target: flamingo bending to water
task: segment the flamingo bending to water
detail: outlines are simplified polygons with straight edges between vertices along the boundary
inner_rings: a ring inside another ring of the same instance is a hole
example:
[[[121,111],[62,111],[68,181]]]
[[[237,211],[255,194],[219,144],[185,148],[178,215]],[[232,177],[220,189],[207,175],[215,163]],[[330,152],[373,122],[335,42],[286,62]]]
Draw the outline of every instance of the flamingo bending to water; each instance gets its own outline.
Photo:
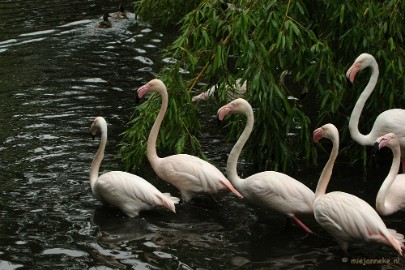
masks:
[[[371,76],[367,85],[358,99],[352,112],[349,123],[349,129],[352,139],[362,145],[374,145],[377,138],[388,133],[394,133],[399,137],[401,149],[402,163],[402,171],[405,172],[405,109],[393,109],[387,110],[378,115],[369,134],[365,135],[361,134],[358,128],[359,121],[361,113],[369,96],[373,91],[377,83],[379,72],[378,65],[375,59],[371,54],[363,53],[356,59],[351,67],[347,70],[346,75],[349,80],[353,83],[357,72],[368,67],[371,69]]]
[[[245,129],[232,149],[227,162],[227,176],[232,183],[242,194],[249,201],[261,207],[274,210],[284,214],[296,221],[307,233],[314,233],[296,217],[296,214],[313,214],[313,209],[314,193],[306,186],[288,175],[274,171],[269,171],[261,172],[250,176],[242,180],[238,175],[237,170],[237,162],[241,152],[253,129],[254,119],[254,114],[251,106],[246,100],[239,98],[221,107],[217,113],[219,120],[223,120],[226,115],[231,113],[242,114],[246,115],[247,121]]]
[[[162,179],[175,186],[180,192],[182,197],[186,202],[192,199],[192,197],[199,193],[214,194],[222,190],[226,189],[232,192],[239,197],[243,197],[232,185],[226,177],[213,165],[197,157],[186,154],[181,154],[173,155],[161,158],[157,155],[156,148],[156,142],[158,133],[168,106],[168,95],[166,87],[162,81],[158,79],[153,79],[146,84],[140,87],[137,91],[139,99],[149,92],[156,92],[160,94],[162,98],[162,104],[159,112],[148,138],[147,147],[147,157],[156,174]]]
[[[314,142],[318,142],[322,138],[326,138],[332,141],[333,145],[330,156],[322,172],[315,192],[314,211],[315,218],[320,225],[335,238],[342,249],[346,253],[350,243],[356,241],[377,242],[393,247],[401,256],[403,251],[404,236],[392,229],[388,229],[379,215],[367,202],[353,195],[344,192],[336,191],[325,194],[339,150],[339,132],[333,124],[327,124],[313,131],[313,138]]]
[[[99,175],[99,168],[104,155],[105,148],[107,141],[107,123],[103,117],[96,117],[90,128],[93,139],[98,131],[102,134],[99,148],[93,160],[90,170],[90,183],[92,191],[96,198],[103,202],[118,207],[124,213],[130,217],[134,217],[138,215],[140,211],[147,210],[161,206],[166,208],[175,213],[175,204],[179,202],[179,199],[171,196],[167,193],[162,193],[151,184],[141,177],[126,172],[118,171],[113,171]]]
[[[377,212],[381,215],[389,215],[394,213],[400,210],[405,210],[405,174],[397,174],[400,166],[400,149],[399,140],[397,136],[393,133],[389,133],[380,137],[376,140],[375,147],[376,149],[380,149],[384,147],[389,147],[392,151],[393,155],[393,159],[392,164],[390,170],[381,187],[377,195],[376,202],[376,208]]]

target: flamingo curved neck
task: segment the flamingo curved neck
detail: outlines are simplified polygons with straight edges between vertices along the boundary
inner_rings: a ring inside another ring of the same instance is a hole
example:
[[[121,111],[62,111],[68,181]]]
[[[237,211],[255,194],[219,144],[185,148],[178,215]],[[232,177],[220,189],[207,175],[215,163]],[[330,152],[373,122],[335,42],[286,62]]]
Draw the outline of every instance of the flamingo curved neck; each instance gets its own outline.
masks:
[[[316,188],[315,195],[315,199],[325,194],[326,192],[327,187],[331,178],[333,168],[338,154],[339,148],[339,137],[334,136],[332,139],[333,146],[331,151],[330,156],[322,172]]]
[[[148,138],[147,147],[147,155],[149,162],[153,165],[158,158],[159,158],[157,154],[156,145],[158,133],[159,131],[168,106],[168,94],[166,88],[165,88],[158,91],[162,98],[162,103],[157,117],[152,127]]]
[[[107,141],[107,128],[106,126],[102,126],[100,127],[101,137],[99,147],[99,148],[96,154],[93,159],[90,170],[90,185],[92,190],[94,190],[94,186],[98,178],[100,165],[101,165],[101,161],[103,160],[104,156],[105,149]]]
[[[399,168],[401,163],[400,155],[400,151],[399,147],[397,147],[392,149],[393,155],[393,159],[391,167],[389,172],[387,176],[381,186],[378,192],[376,199],[376,208],[378,212],[384,215],[387,215],[392,213],[394,211],[390,208],[392,207],[387,201],[386,203],[386,198],[389,190],[395,179],[398,173]]]
[[[227,174],[228,178],[237,189],[238,189],[241,180],[238,175],[237,170],[237,162],[241,152],[253,129],[254,121],[254,116],[253,111],[249,106],[244,113],[246,115],[247,119],[246,125],[244,130],[235,144],[231,151],[227,161]]]
[[[371,75],[369,81],[367,85],[359,97],[352,112],[349,123],[349,129],[352,139],[362,145],[370,145],[374,144],[374,138],[371,137],[370,134],[365,135],[360,132],[358,127],[360,116],[367,100],[374,89],[376,85],[378,79],[379,73],[378,65],[376,61],[372,61],[370,65],[371,71]]]

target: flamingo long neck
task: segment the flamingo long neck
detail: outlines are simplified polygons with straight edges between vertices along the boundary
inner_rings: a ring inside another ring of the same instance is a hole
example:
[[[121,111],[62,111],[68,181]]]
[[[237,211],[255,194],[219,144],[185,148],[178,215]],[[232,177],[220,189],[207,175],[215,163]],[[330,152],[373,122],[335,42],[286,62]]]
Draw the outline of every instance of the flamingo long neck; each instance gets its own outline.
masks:
[[[378,79],[379,73],[378,65],[374,60],[370,65],[371,71],[371,75],[369,81],[367,85],[359,97],[352,112],[349,123],[349,130],[353,140],[357,142],[362,145],[370,145],[374,144],[375,138],[371,138],[370,133],[366,135],[360,133],[358,126],[359,122],[360,116],[367,100],[374,89],[376,85]]]
[[[333,167],[338,154],[339,148],[339,137],[334,136],[332,139],[333,146],[331,151],[330,156],[322,172],[319,180],[317,186],[315,193],[315,199],[325,194],[326,192],[327,187],[331,178]]]
[[[158,93],[162,96],[162,103],[157,117],[154,124],[151,129],[148,140],[147,145],[147,156],[149,161],[152,165],[152,167],[155,163],[155,161],[159,159],[156,149],[156,145],[158,133],[159,131],[168,106],[168,94],[166,89],[164,89]]]
[[[388,214],[389,214],[390,209],[388,209],[390,206],[386,204],[386,199],[388,192],[398,173],[398,172],[401,162],[400,156],[401,156],[399,147],[394,147],[396,148],[392,148],[393,155],[393,159],[391,167],[389,172],[383,183],[380,188],[376,198],[376,207],[379,213],[387,215]]]
[[[242,179],[238,176],[237,169],[237,162],[241,152],[253,129],[254,121],[254,117],[253,110],[249,107],[245,112],[247,119],[246,125],[244,130],[240,136],[238,140],[232,149],[228,158],[227,163],[227,174],[228,178],[237,189],[238,189],[241,183]]]
[[[98,177],[99,173],[100,164],[104,157],[104,153],[107,141],[107,128],[106,126],[102,126],[100,127],[101,137],[99,147],[99,148],[96,154],[93,159],[90,169],[90,185],[92,189],[93,190],[94,190],[94,186]]]

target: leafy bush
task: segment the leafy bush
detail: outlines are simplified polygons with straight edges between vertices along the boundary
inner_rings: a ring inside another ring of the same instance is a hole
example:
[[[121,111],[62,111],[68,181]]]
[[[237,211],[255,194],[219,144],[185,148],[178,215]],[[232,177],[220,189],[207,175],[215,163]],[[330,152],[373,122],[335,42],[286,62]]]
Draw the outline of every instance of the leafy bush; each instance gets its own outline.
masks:
[[[375,56],[380,67],[380,79],[363,112],[368,115],[360,119],[360,130],[368,133],[377,115],[385,109],[404,106],[404,79],[403,75],[405,29],[403,25],[405,9],[405,2],[400,0],[374,1],[262,1],[240,0],[229,6],[224,1],[204,0],[194,9],[183,17],[181,24],[181,34],[166,51],[166,55],[176,59],[176,63],[168,66],[159,73],[168,87],[170,99],[169,110],[160,133],[159,149],[175,149],[179,153],[186,149],[191,153],[202,155],[196,134],[200,128],[196,107],[190,103],[190,93],[200,81],[212,84],[232,84],[239,78],[248,81],[247,99],[255,109],[255,128],[243,152],[247,161],[254,163],[258,168],[285,170],[297,167],[301,160],[308,164],[315,164],[317,153],[311,142],[311,132],[318,126],[330,121],[340,129],[344,152],[348,150],[348,161],[354,163],[362,159],[366,149],[352,142],[347,127],[350,114],[354,104],[369,78],[369,73],[364,71],[358,75],[355,86],[349,89],[345,76],[346,70],[360,53],[367,52]],[[136,109],[129,129],[123,135],[123,146],[120,150],[128,168],[136,168],[145,157],[144,144],[156,114],[150,115],[160,107],[160,99],[151,98]],[[236,139],[245,124],[236,116],[229,123],[228,139]],[[295,89],[279,82],[283,70],[291,71]],[[303,100],[291,99],[303,88],[309,88],[309,95]],[[225,87],[220,87],[217,94],[220,103],[224,103],[226,98]],[[179,71],[186,70],[190,73],[183,73]]]

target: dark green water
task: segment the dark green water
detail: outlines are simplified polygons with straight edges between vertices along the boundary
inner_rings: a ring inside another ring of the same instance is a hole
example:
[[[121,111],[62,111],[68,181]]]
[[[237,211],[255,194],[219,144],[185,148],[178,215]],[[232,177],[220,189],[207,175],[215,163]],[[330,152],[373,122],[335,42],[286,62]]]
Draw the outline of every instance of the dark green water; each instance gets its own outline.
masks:
[[[116,157],[121,132],[125,129],[134,105],[134,90],[153,77],[167,60],[161,58],[159,52],[172,38],[169,34],[134,20],[115,23],[113,29],[99,30],[94,28],[104,11],[116,12],[119,3],[114,1],[42,1],[0,1],[0,269],[327,269],[359,269],[358,265],[342,261],[342,256],[335,241],[317,225],[313,217],[302,217],[303,221],[320,235],[305,237],[300,228],[285,226],[285,218],[277,214],[260,210],[229,194],[220,194],[217,204],[203,198],[192,203],[179,205],[176,214],[158,210],[146,213],[134,219],[128,218],[115,209],[102,205],[91,194],[88,176],[91,160],[98,147],[98,141],[92,141],[88,131],[94,116],[103,115],[109,124],[109,141],[101,171],[122,169],[121,161]],[[368,201],[373,205],[378,187],[387,171],[387,166],[369,168],[365,174],[362,168],[349,168],[339,159],[329,190],[343,190],[354,194]],[[200,105],[206,127],[201,135],[209,158],[223,171],[230,145],[223,142],[223,131],[215,124],[216,104]],[[353,258],[388,258],[394,263],[368,266],[374,269],[402,269],[405,263],[389,248],[374,244],[354,246]],[[296,171],[288,173],[314,189],[324,163],[307,171]],[[161,190],[177,194],[175,189],[157,178],[147,166],[143,176]],[[404,215],[400,213],[384,219],[389,227],[405,233]],[[326,150],[331,146],[324,143]]]

